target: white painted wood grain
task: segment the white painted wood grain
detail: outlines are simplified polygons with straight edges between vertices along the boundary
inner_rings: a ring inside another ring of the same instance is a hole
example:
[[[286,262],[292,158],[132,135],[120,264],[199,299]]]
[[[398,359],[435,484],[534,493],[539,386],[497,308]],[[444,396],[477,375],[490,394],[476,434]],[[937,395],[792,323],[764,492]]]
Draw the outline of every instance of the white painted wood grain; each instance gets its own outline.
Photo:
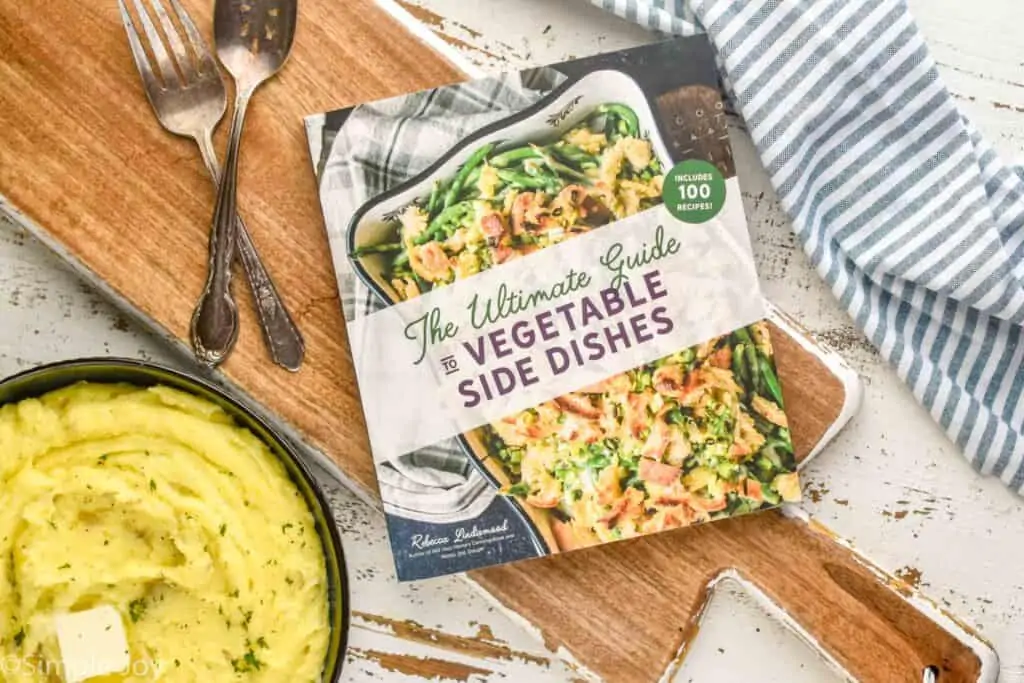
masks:
[[[980,629],[1000,652],[1003,683],[1024,681],[1024,503],[994,481],[976,476],[867,343],[857,334],[799,251],[747,138],[738,131],[734,143],[762,281],[769,298],[841,350],[866,379],[864,409],[851,427],[806,470],[807,509],[886,569],[919,571],[924,591]],[[177,357],[159,340],[133,325],[67,270],[51,253],[8,221],[0,220],[0,376],[43,362],[90,355],[121,355],[174,363]],[[1024,6],[1017,0],[911,0],[911,5],[938,61],[943,78],[965,112],[1007,159],[1024,159],[1024,45],[1016,28],[1024,23]],[[651,36],[578,0],[423,0],[419,3],[439,15],[442,30],[475,47],[468,55],[487,67],[540,63],[633,45]],[[402,586],[395,582],[382,520],[372,508],[332,483],[330,496],[347,548],[354,585],[354,609],[473,637],[484,624],[513,649],[545,657],[544,647],[455,578]],[[676,681],[725,683],[750,680],[796,683],[830,680],[814,656],[741,593],[727,590],[718,592],[704,627]],[[488,679],[547,682],[570,680],[571,671],[557,663],[549,667],[515,660],[481,662],[478,667],[494,672]],[[445,651],[410,645],[377,630],[356,626],[351,638],[356,651],[397,651],[424,657],[450,657]],[[352,658],[347,679],[353,681],[410,680],[367,659]]]

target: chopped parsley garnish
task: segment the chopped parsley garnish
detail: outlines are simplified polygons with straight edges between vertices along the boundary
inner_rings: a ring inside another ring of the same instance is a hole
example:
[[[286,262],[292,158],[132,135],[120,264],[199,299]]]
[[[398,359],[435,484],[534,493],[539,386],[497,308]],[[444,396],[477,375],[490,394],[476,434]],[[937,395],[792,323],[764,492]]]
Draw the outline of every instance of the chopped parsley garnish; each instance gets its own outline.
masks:
[[[263,664],[256,656],[251,647],[242,658],[232,660],[232,664],[233,668],[236,673],[251,673],[260,670]]]
[[[219,532],[220,536],[225,536],[227,529],[227,525],[224,523],[222,523],[219,528]]]
[[[71,567],[70,563],[66,563],[58,567],[59,570],[63,570],[70,569]]]
[[[14,636],[13,640],[15,647],[21,647],[26,637],[26,631],[23,626]]]
[[[109,457],[109,454],[102,454],[97,460],[97,464],[100,465],[104,465]]]
[[[157,487],[155,480],[151,479],[149,481],[149,487],[151,492],[155,492]]]
[[[137,623],[144,615],[147,608],[147,604],[145,599],[141,598],[131,601],[129,604],[129,615],[133,623]]]

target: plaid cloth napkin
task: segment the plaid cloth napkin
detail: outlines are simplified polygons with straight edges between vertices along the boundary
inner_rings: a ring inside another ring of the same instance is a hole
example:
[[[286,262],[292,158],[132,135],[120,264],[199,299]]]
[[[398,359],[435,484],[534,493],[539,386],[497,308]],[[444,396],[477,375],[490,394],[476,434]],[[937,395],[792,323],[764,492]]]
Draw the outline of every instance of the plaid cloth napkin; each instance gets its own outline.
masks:
[[[324,140],[319,162],[320,196],[346,320],[351,321],[381,309],[385,306],[353,273],[347,254],[348,221],[358,208],[368,200],[420,173],[469,133],[526,108],[563,81],[565,77],[551,69],[535,69],[524,73],[495,77],[357,107],[343,120],[340,130],[333,130],[324,116],[307,118],[308,138]],[[447,523],[476,518],[490,505],[496,493],[483,479],[454,438],[377,466],[382,499],[388,514],[434,523]]]
[[[856,323],[980,472],[996,475],[1017,493],[1024,493],[1024,246],[1024,167],[1003,164],[986,141],[960,113],[942,83],[920,33],[902,0],[592,0],[595,4],[657,31],[685,35],[705,30],[714,45],[737,111],[743,116],[780,199],[808,256]]]

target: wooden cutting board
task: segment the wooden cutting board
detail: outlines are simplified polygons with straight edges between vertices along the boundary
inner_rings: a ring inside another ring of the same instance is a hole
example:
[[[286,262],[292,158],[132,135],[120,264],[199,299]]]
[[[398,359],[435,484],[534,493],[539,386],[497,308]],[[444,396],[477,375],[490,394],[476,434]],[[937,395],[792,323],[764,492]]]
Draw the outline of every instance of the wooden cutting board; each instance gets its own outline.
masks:
[[[53,248],[173,340],[186,340],[191,310],[204,281],[206,242],[214,195],[191,142],[167,136],[156,123],[135,72],[114,1],[82,3],[53,0],[0,0],[0,193]],[[566,646],[584,666],[617,683],[657,681],[693,634],[711,581],[723,571],[738,571],[774,601],[847,672],[864,681],[919,681],[925,665],[942,670],[941,683],[980,680],[984,662],[976,640],[955,626],[929,618],[853,554],[803,520],[767,514],[544,560],[476,572],[471,576],[505,605],[532,621],[556,646]],[[236,351],[223,369],[225,378],[298,431],[306,441],[333,459],[355,486],[374,491],[374,476],[301,120],[304,115],[459,80],[463,75],[407,33],[369,0],[304,0],[294,55],[280,76],[259,91],[248,120],[240,172],[240,206],[256,241],[307,340],[308,354],[304,369],[294,376],[269,363],[249,301],[239,288],[243,333]],[[835,421],[846,397],[841,383],[793,337],[776,333],[779,363],[798,449],[805,456]],[[212,2],[182,0],[201,27],[210,26]]]

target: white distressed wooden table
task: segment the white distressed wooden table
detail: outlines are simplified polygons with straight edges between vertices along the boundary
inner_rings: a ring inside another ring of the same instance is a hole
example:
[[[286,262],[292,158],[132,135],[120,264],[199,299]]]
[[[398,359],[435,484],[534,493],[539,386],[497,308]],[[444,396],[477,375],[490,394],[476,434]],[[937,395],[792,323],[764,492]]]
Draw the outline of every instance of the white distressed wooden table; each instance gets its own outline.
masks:
[[[1003,683],[1024,683],[1024,503],[993,480],[977,477],[865,340],[851,326],[796,245],[748,139],[738,130],[734,142],[763,283],[769,297],[846,355],[865,380],[866,392],[862,414],[805,472],[806,509],[884,567],[897,572],[976,627],[993,643],[1001,658]],[[580,677],[529,632],[456,577],[401,586],[395,581],[382,518],[376,511],[341,488],[325,472],[337,521],[343,530],[353,584],[354,622],[346,681],[423,680],[405,675],[414,666],[448,680],[571,681]],[[75,357],[114,354],[178,364],[183,361],[151,333],[124,317],[14,222],[0,216],[0,377],[43,362]],[[911,0],[946,83],[968,115],[1008,160],[1024,158],[1024,44],[1015,28],[1024,24],[1024,5],[1017,0]],[[576,0],[417,0],[411,7],[417,16],[454,41],[465,56],[486,68],[543,63],[649,41],[650,35]],[[739,589],[725,588],[715,597],[704,626],[677,681],[728,683],[751,680],[796,683],[836,680],[803,644],[772,620]]]

